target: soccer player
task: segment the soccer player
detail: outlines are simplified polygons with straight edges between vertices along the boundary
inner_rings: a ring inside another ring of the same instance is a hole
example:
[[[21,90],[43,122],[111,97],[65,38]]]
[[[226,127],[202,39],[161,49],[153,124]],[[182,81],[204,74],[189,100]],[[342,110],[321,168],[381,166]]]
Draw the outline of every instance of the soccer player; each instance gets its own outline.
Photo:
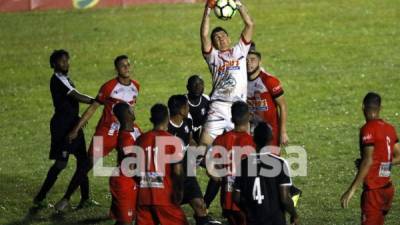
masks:
[[[69,70],[69,53],[62,49],[53,51],[50,57],[50,66],[54,71],[50,81],[50,87],[54,108],[54,113],[50,123],[51,139],[50,159],[55,160],[54,164],[50,168],[46,178],[40,190],[33,201],[36,206],[41,207],[45,206],[44,200],[47,194],[56,181],[59,174],[67,165],[70,153],[76,157],[77,163],[75,174],[88,162],[83,131],[80,128],[77,132],[77,138],[71,143],[67,142],[66,139],[68,133],[79,119],[79,103],[91,104],[94,100],[93,98],[82,94],[78,92],[68,74]],[[83,180],[80,184],[81,190],[81,202],[89,199],[89,185],[88,177],[84,175]]]
[[[140,136],[141,132],[139,128],[134,124],[135,116],[133,111],[129,104],[121,102],[116,104],[113,109],[113,112],[120,124],[120,128],[118,136],[118,143],[117,147],[118,157],[118,171],[120,175],[110,177],[110,190],[112,197],[110,212],[111,217],[116,220],[116,225],[130,225],[136,216],[136,208],[137,192],[138,190],[137,185],[134,179],[123,174],[121,167],[121,163],[128,156],[137,157],[132,150],[138,137]]]
[[[243,153],[250,154],[254,148],[254,144],[251,136],[248,132],[248,127],[250,116],[249,107],[245,102],[241,101],[237,101],[231,106],[232,121],[234,124],[234,129],[219,136],[214,140],[213,146],[219,146],[223,147],[228,151],[234,151],[231,155],[240,154],[240,152],[237,152],[237,148],[243,148]],[[246,224],[245,216],[243,212],[233,201],[232,195],[233,189],[233,184],[236,178],[233,172],[228,175],[222,178],[221,187],[221,206],[223,210],[223,214],[227,219],[230,225],[241,225]],[[226,167],[230,166],[232,167],[231,171],[234,171],[234,164],[229,165],[225,164]],[[231,160],[235,160],[233,157]]]
[[[341,203],[343,208],[347,208],[350,201],[359,185],[363,183],[363,191],[361,197],[361,225],[383,225],[386,214],[389,212],[394,195],[394,188],[391,181],[391,165],[400,163],[400,146],[396,132],[394,127],[390,124],[381,119],[379,115],[381,107],[381,97],[376,93],[370,92],[364,98],[362,108],[366,122],[360,131],[360,151],[361,159],[359,165],[357,162],[358,171],[351,185],[341,198]]]
[[[231,42],[227,31],[221,27],[214,28],[209,37],[210,21],[210,14],[211,10],[215,5],[215,0],[209,0],[206,4],[201,24],[200,32],[201,40],[201,47],[204,58],[207,63],[212,76],[212,91],[210,95],[211,102],[209,110],[207,115],[207,119],[202,132],[199,144],[206,146],[211,145],[216,136],[233,129],[233,125],[231,119],[230,110],[232,103],[239,100],[246,101],[247,97],[247,80],[246,57],[249,50],[253,32],[254,25],[252,20],[248,13],[246,8],[240,1],[236,0],[240,14],[245,26],[241,34],[241,38],[237,44],[231,47]]]
[[[196,142],[193,140],[192,135],[193,131],[192,126],[192,120],[188,118],[189,111],[189,107],[188,100],[184,95],[174,95],[169,98],[168,102],[168,106],[170,114],[170,118],[168,128],[168,132],[180,138],[187,149],[189,146],[197,146]],[[182,163],[184,170],[184,194],[182,204],[186,204],[189,203],[195,213],[194,217],[196,221],[196,224],[200,225],[208,223],[211,224],[220,224],[219,222],[211,219],[207,214],[207,210],[200,187],[196,178],[197,177],[189,176],[188,177],[186,169],[194,170],[197,168],[188,168],[187,155],[188,149],[185,153],[184,159]]]
[[[88,151],[89,159],[89,163],[79,175],[73,177],[74,185],[69,188],[62,199],[54,207],[61,212],[63,210],[68,206],[70,197],[76,189],[81,181],[81,177],[89,172],[92,168],[95,162],[100,158],[108,155],[117,145],[119,127],[119,123],[113,114],[112,109],[115,104],[119,102],[126,102],[132,107],[135,105],[140,87],[137,81],[131,79],[131,65],[129,59],[126,55],[120,55],[114,59],[114,65],[118,76],[114,78],[102,85],[95,100],[87,109],[77,124],[68,135],[68,139],[71,141],[77,137],[79,131],[93,115],[100,105],[104,105],[103,112],[101,117],[97,125],[94,137],[102,137],[103,141],[103,148],[98,151],[94,151],[95,148],[93,138]]]
[[[186,88],[188,92],[186,96],[188,100],[189,106],[189,110],[193,123],[193,138],[198,144],[200,140],[200,136],[202,129],[207,117],[207,113],[209,105],[210,100],[208,96],[204,94],[204,81],[199,75],[193,75],[188,79]]]
[[[242,160],[241,167],[242,172],[241,176],[236,178],[234,184],[234,191],[233,196],[234,200],[246,214],[246,221],[248,225],[286,225],[285,212],[289,212],[291,224],[295,225],[299,225],[299,218],[290,195],[290,187],[292,184],[289,174],[289,167],[286,161],[282,158],[270,153],[270,150],[264,148],[273,139],[272,131],[269,125],[264,122],[260,122],[254,130],[254,135],[253,139],[256,146],[256,153],[252,153],[246,159]],[[276,168],[280,170],[274,175]],[[256,173],[251,175],[250,170]],[[247,166],[251,166],[252,170]]]
[[[256,126],[258,122],[263,121],[272,126],[273,138],[270,144],[274,146],[287,145],[289,140],[286,129],[287,113],[287,106],[284,94],[284,91],[279,80],[275,77],[261,69],[261,53],[254,50],[249,51],[247,58],[247,71],[248,75],[247,94],[247,103],[249,104],[253,119],[251,121],[252,127]]]
[[[180,147],[172,147],[175,137],[167,132],[169,120],[168,109],[165,105],[157,104],[151,108],[151,121],[153,125],[153,129],[141,135],[136,143],[144,150],[145,162],[144,174],[141,178],[138,196],[137,218],[136,225],[157,225],[155,224],[167,225],[173,224],[178,225],[188,224],[184,213],[180,206],[183,196],[183,171],[182,164],[178,162],[176,163],[167,162],[163,167],[164,173],[159,172],[160,169],[159,160],[155,155],[160,155],[163,150],[165,155],[173,154],[175,150],[180,156],[181,161],[183,157],[182,146],[183,145],[179,144]],[[163,144],[171,144],[164,148],[157,145],[161,144],[156,140],[160,138],[169,138],[170,142]],[[180,139],[176,141],[180,143]]]

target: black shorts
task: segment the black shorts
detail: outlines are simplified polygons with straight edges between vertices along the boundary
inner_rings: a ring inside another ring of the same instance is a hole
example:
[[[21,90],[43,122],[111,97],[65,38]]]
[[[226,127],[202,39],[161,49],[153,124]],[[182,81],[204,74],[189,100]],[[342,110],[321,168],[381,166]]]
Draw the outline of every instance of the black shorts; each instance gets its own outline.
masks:
[[[192,199],[199,198],[203,199],[203,195],[201,189],[197,180],[196,177],[185,177],[184,180],[184,194],[183,199],[181,204],[188,204]]]
[[[251,211],[246,211],[249,212],[246,216],[247,225],[261,225],[259,224],[268,225],[286,225],[286,220],[283,212],[268,213],[258,214],[252,214]]]
[[[78,133],[78,137],[71,142],[70,144],[67,140],[67,136],[69,132],[72,128],[75,123],[72,123],[67,121],[63,121],[59,118],[53,118],[50,123],[51,139],[51,145],[50,150],[49,159],[67,161],[70,154],[79,155],[87,154],[86,151],[86,145],[83,131],[81,129]]]

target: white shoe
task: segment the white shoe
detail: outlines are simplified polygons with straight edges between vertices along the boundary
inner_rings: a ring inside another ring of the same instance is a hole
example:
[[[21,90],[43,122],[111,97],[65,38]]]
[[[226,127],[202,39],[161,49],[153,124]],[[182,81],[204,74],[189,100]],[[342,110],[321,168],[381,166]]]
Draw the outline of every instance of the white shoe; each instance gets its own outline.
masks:
[[[65,210],[69,205],[69,200],[68,200],[64,198],[62,199],[55,204],[54,207],[56,210],[61,212]]]

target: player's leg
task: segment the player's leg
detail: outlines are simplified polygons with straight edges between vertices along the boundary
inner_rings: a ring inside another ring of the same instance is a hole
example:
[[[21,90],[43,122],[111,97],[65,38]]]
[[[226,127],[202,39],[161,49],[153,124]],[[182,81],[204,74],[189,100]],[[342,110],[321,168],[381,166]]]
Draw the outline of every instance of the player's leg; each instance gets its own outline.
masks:
[[[246,220],[245,215],[243,212],[239,211],[228,210],[224,210],[223,213],[224,216],[227,220],[229,225],[246,225]]]
[[[110,216],[116,220],[116,224],[124,225],[127,224],[131,224],[136,215],[136,194],[135,185],[133,179],[122,175],[115,177],[110,177],[110,190],[112,197],[112,201],[110,209]]]
[[[102,133],[98,133],[96,132],[95,136],[99,136],[103,137],[103,146],[95,146],[92,138],[92,140],[88,152],[88,158],[87,163],[83,164],[79,169],[75,175],[74,175],[66,192],[62,199],[55,204],[55,210],[62,211],[68,206],[70,198],[75,191],[80,185],[86,179],[88,174],[93,167],[98,158],[108,155],[117,145],[117,135],[112,136],[108,136],[107,134],[103,135]],[[97,153],[94,153],[94,149],[101,149]],[[93,202],[95,205],[99,203]]]
[[[214,200],[218,193],[220,188],[220,183],[212,179],[209,179],[206,190],[204,197],[204,200],[207,208],[209,208],[213,200]]]
[[[153,206],[138,206],[137,209],[136,225],[154,225],[159,224],[157,216],[152,208]]]
[[[38,206],[42,207],[45,205],[42,205],[43,201],[46,197],[47,194],[50,190],[56,181],[60,172],[64,169],[66,168],[68,158],[65,160],[56,160],[52,166],[51,166],[43,183],[40,190],[37,194],[34,199],[34,204]]]

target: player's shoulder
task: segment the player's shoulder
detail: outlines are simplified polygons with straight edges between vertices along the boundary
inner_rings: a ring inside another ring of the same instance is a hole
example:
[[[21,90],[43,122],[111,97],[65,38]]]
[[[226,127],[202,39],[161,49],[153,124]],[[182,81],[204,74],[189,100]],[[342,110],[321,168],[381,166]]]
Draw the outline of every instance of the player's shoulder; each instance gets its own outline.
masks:
[[[138,81],[134,79],[131,79],[131,83],[139,90],[140,89],[140,85]]]
[[[112,78],[114,79],[111,79],[107,81],[104,83],[103,84],[101,87],[101,89],[110,89],[112,90],[118,83],[118,79],[116,78]]]
[[[265,82],[275,82],[280,83],[280,80],[275,76],[265,71],[261,71],[259,76],[260,76],[261,79]]]

